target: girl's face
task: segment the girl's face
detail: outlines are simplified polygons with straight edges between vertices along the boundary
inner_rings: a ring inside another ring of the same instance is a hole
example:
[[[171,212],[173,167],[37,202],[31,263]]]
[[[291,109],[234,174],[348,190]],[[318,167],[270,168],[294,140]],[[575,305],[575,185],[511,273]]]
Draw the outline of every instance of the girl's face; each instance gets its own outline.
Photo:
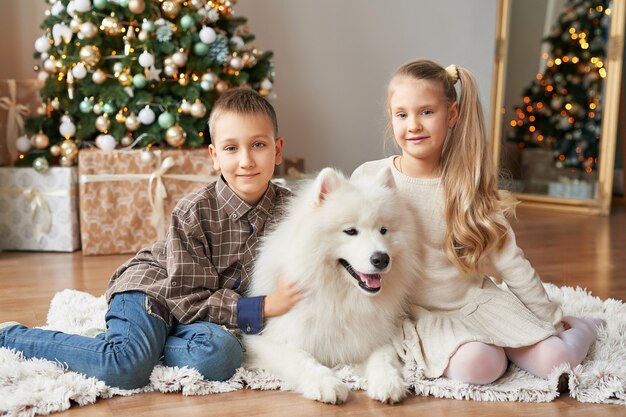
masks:
[[[389,103],[394,138],[402,150],[401,171],[407,175],[417,177],[429,177],[434,176],[438,167],[444,142],[449,128],[453,126],[458,116],[458,105],[455,101],[450,107],[447,103],[441,87],[433,81],[427,80],[420,80],[408,77],[401,77],[392,81],[390,92]]]

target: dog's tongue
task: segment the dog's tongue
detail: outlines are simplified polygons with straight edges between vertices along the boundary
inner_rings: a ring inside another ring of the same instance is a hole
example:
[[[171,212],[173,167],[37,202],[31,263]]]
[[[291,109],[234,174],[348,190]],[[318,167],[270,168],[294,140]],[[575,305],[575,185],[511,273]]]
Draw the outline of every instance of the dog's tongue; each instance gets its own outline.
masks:
[[[359,273],[357,272],[361,280],[370,288],[380,288],[381,286],[381,276],[378,274],[367,274]]]

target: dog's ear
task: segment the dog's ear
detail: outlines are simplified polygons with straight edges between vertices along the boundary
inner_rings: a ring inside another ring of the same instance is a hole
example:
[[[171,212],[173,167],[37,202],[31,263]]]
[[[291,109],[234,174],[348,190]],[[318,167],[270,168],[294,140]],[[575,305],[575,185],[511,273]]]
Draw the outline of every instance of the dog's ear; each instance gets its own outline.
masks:
[[[385,167],[376,174],[375,178],[378,184],[380,184],[388,188],[394,189],[396,186],[394,178],[390,168],[389,167]]]
[[[338,188],[341,180],[342,176],[339,172],[332,168],[325,168],[320,171],[315,181],[314,196],[314,203],[319,206],[323,203],[327,196],[329,194]]]

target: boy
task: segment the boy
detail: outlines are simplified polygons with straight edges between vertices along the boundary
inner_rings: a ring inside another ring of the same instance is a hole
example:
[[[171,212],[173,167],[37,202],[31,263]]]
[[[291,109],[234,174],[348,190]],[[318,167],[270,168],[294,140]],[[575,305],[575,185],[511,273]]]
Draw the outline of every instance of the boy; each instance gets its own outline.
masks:
[[[96,377],[111,386],[132,389],[146,385],[153,368],[162,357],[164,365],[195,368],[208,380],[226,380],[232,376],[243,360],[243,350],[237,338],[222,326],[237,328],[249,334],[261,331],[263,318],[283,314],[299,300],[301,294],[291,285],[281,283],[275,293],[266,297],[245,298],[240,295],[248,285],[259,238],[267,224],[278,215],[289,192],[270,182],[275,166],[281,162],[283,138],[277,137],[276,115],[271,105],[254,90],[236,89],[224,93],[215,104],[208,123],[213,144],[209,147],[214,167],[222,173],[219,180],[182,199],[173,211],[166,239],[142,250],[113,274],[106,293],[109,304],[106,316],[107,330],[93,339],[85,337],[12,325],[0,329],[0,346],[22,351],[26,357],[38,357],[66,363],[70,370]]]

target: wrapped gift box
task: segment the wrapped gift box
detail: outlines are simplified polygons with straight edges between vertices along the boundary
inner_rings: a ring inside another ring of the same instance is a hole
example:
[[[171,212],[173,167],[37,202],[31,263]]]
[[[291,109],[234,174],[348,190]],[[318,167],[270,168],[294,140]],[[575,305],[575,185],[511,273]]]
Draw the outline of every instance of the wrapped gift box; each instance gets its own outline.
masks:
[[[53,251],[69,252],[79,249],[80,245],[78,214],[77,169],[68,167],[53,167],[41,174],[30,168],[22,168],[0,167],[0,249],[16,250]]]
[[[108,152],[92,149],[79,151],[79,188],[81,235],[82,250],[84,255],[133,253],[165,236],[171,213],[179,199],[213,181],[218,178],[213,169],[208,148],[188,150],[160,150],[152,151],[130,150]]]
[[[34,80],[0,80],[0,166],[9,165],[17,158],[18,153],[15,146],[15,142],[18,137],[24,133],[23,125],[26,118],[30,115],[35,114],[36,110],[40,103],[40,99],[39,92],[42,86],[42,82]]]

